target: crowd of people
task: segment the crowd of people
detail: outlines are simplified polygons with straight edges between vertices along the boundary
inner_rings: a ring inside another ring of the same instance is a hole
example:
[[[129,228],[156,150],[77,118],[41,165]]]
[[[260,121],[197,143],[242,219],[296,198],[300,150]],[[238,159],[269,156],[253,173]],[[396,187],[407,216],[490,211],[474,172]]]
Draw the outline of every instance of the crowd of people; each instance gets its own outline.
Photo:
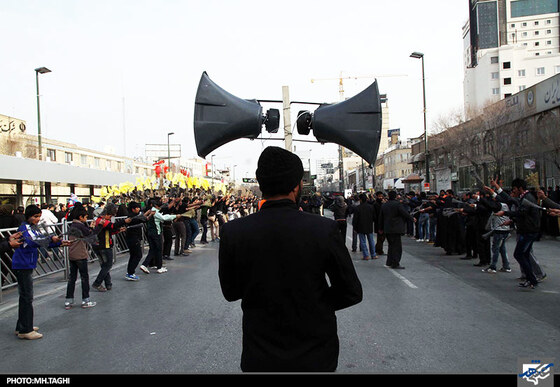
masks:
[[[532,244],[544,235],[559,236],[560,189],[528,189],[526,181],[515,178],[510,192],[505,192],[494,178],[488,186],[458,195],[451,190],[434,193],[396,192],[354,195],[346,200],[340,196],[330,207],[336,220],[341,226],[341,232],[346,235],[346,220],[352,215],[353,238],[351,248],[355,253],[358,244],[365,260],[378,258],[383,252],[383,244],[387,240],[388,244],[387,265],[396,268],[404,268],[398,264],[402,250],[399,235],[407,235],[420,243],[428,243],[443,249],[446,255],[460,255],[463,260],[479,259],[473,266],[480,267],[485,273],[512,272],[505,243],[515,229],[517,244],[512,256],[519,262],[522,273],[520,286],[533,288],[547,276],[532,251]],[[497,265],[501,259],[501,268]]]
[[[196,245],[195,238],[202,232],[198,243],[205,244],[219,241],[221,227],[228,222],[255,212],[258,206],[258,200],[254,195],[236,196],[200,189],[168,189],[137,201],[127,197],[113,197],[107,202],[100,202],[95,205],[72,200],[57,206],[50,204],[37,205],[15,208],[8,204],[0,206],[0,229],[17,228],[17,232],[0,236],[0,254],[2,258],[3,279],[13,274],[18,284],[19,308],[16,332],[19,338],[32,340],[42,338],[37,327],[33,326],[33,285],[32,276],[40,256],[45,257],[51,250],[56,260],[61,258],[59,248],[68,246],[68,257],[69,273],[64,308],[71,309],[74,305],[75,284],[79,273],[81,284],[82,308],[91,308],[97,304],[90,299],[90,287],[99,292],[111,291],[112,287],[111,271],[114,260],[113,235],[124,232],[129,254],[125,280],[138,281],[137,268],[147,274],[154,272],[160,274],[168,272],[162,262],[191,254]],[[88,263],[92,250],[98,259],[100,269],[90,286]],[[64,219],[69,221],[69,230],[64,236],[54,227]],[[149,248],[145,258],[142,251],[143,227]]]
[[[83,308],[91,308],[97,304],[90,299],[88,260],[93,249],[101,267],[90,288],[103,293],[112,289],[111,269],[114,260],[113,239],[111,235],[124,232],[129,252],[125,280],[138,281],[137,269],[146,274],[168,272],[164,262],[190,255],[196,247],[195,239],[201,232],[199,244],[206,244],[219,241],[222,225],[258,211],[265,200],[252,195],[238,197],[202,189],[172,190],[137,201],[119,197],[95,205],[72,202],[57,206],[44,204],[40,208],[34,205],[15,209],[9,205],[0,205],[0,228],[19,228],[12,236],[1,236],[0,244],[2,259],[10,252],[11,258],[3,264],[3,272],[10,265],[18,283],[20,295],[20,307],[16,331],[20,338],[34,339],[42,337],[32,323],[32,273],[41,252],[68,246],[69,274],[65,303],[66,310],[74,307],[75,282],[80,274]],[[520,286],[533,288],[547,276],[533,253],[532,244],[544,234],[559,236],[560,190],[528,190],[525,180],[515,179],[510,192],[505,192],[495,180],[478,190],[457,195],[451,190],[434,193],[399,192],[395,191],[357,194],[345,199],[339,195],[328,205],[345,242],[348,218],[352,218],[351,252],[361,251],[364,260],[377,259],[384,254],[384,244],[387,240],[387,266],[396,269],[405,269],[400,263],[402,252],[401,236],[405,235],[443,249],[447,255],[459,254],[463,260],[478,259],[474,266],[482,267],[485,273],[512,272],[505,242],[515,228],[517,241],[513,256],[519,262],[523,281]],[[298,204],[298,210],[321,215],[326,200],[318,193],[301,199]],[[64,218],[71,221],[67,239],[48,229]],[[147,255],[142,255],[143,226],[149,247]]]

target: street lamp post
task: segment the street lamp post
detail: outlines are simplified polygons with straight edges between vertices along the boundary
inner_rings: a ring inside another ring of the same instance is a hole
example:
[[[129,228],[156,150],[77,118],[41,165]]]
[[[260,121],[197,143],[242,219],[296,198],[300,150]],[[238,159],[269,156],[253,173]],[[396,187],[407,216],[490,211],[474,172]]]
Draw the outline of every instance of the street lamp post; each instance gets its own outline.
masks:
[[[173,133],[175,132],[171,132],[167,134],[167,138],[168,156],[168,166],[170,173],[171,171],[170,154],[170,136],[175,134]]]
[[[211,155],[211,160],[212,176],[212,191],[214,191],[214,161],[213,163],[214,157],[216,155]]]
[[[429,185],[430,180],[429,171],[428,137],[427,133],[426,110],[426,105],[425,82],[424,58],[424,54],[419,52],[414,52],[409,56],[416,59],[421,59],[422,63],[422,71],[423,93],[423,105],[424,127],[425,154],[426,174],[426,181]]]
[[[41,130],[40,109],[40,104],[39,81],[39,74],[44,74],[52,71],[45,67],[35,68],[36,75],[37,107],[38,131],[38,156],[39,160],[43,161],[42,146]],[[42,182],[39,182],[40,190],[40,202],[42,202],[43,194],[43,186]]]

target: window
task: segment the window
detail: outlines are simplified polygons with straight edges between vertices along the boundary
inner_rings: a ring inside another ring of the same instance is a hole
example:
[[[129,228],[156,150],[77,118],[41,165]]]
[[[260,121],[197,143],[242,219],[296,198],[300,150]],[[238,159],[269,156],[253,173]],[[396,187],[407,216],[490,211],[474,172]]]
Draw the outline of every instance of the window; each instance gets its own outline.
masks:
[[[65,162],[69,164],[72,163],[73,159],[73,154],[69,152],[65,152]]]
[[[536,41],[538,42],[534,42],[534,46],[540,46],[540,42]]]
[[[86,165],[87,163],[87,155],[81,155],[81,163],[82,165]]]
[[[522,32],[522,36],[525,37],[529,36],[528,35],[528,33],[526,32]]]
[[[51,160],[52,161],[56,161],[56,151],[53,149],[47,149],[47,158]]]
[[[535,27],[537,25],[539,25],[539,21],[535,21],[534,23]]]
[[[498,88],[492,88],[492,94],[495,95],[499,95],[500,93],[500,89]]]
[[[504,78],[504,85],[510,85],[511,83],[511,78]]]
[[[511,28],[515,28],[515,23],[512,23],[511,26]]]
[[[540,67],[536,69],[536,75],[545,75],[545,69],[544,67]]]
[[[527,26],[527,22],[523,22],[522,25],[524,27],[526,27]]]
[[[497,64],[499,62],[499,58],[496,56],[490,58],[490,63],[493,64]]]
[[[552,41],[551,40],[547,40],[546,43],[548,45],[552,45]]]
[[[526,71],[525,69],[522,69],[518,70],[518,76],[521,77],[525,77],[526,75]]]
[[[538,36],[540,33],[540,31],[535,31],[534,34],[536,36]]]
[[[526,89],[526,86],[524,85],[520,86],[519,87],[519,91],[522,91]]]
[[[503,62],[502,66],[504,70],[505,69],[510,69],[511,67],[511,62]]]
[[[546,24],[551,24],[552,23],[551,19],[547,19],[546,22]]]
[[[99,167],[100,165],[100,159],[99,157],[95,157],[94,160],[94,165],[95,167]]]
[[[560,73],[560,65],[556,65],[554,69],[555,69],[555,74],[556,74]]]
[[[552,32],[552,30],[548,29],[547,31],[546,29],[546,34],[551,34]]]
[[[499,72],[492,72],[491,75],[491,79],[499,79]]]

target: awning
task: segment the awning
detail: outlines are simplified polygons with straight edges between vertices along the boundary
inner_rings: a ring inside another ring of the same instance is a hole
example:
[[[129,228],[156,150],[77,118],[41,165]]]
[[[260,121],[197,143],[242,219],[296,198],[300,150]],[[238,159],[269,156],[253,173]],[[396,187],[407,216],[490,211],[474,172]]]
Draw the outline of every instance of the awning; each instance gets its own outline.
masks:
[[[418,183],[424,180],[425,179],[416,174],[411,174],[401,181],[404,183]]]
[[[409,164],[412,164],[426,160],[425,159],[425,155],[424,151],[413,156],[409,162]]]

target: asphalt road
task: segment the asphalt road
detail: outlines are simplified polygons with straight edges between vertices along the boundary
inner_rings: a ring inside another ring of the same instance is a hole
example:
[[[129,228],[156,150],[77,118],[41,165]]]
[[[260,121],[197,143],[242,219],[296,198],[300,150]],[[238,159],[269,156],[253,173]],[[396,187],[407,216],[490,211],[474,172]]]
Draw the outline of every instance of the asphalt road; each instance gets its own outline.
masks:
[[[403,236],[404,252],[402,262],[406,270],[393,270],[384,266],[385,255],[376,260],[362,261],[359,252],[351,255],[364,289],[364,300],[356,306],[337,312],[340,342],[338,374],[517,374],[519,358],[536,357],[560,358],[560,268],[558,252],[559,240],[543,240],[535,244],[535,253],[549,276],[536,290],[518,288],[519,267],[511,255],[514,241],[510,238],[508,245],[513,271],[509,273],[485,274],[470,261],[460,260],[458,256],[446,256],[442,249]],[[35,282],[35,324],[45,336],[40,340],[28,341],[19,339],[13,334],[17,315],[17,290],[5,291],[0,308],[0,374],[240,374],[239,362],[241,350],[241,317],[240,302],[227,303],[222,296],[217,275],[217,243],[196,247],[191,255],[167,262],[168,272],[163,274],[139,272],[140,280],[133,283],[124,279],[127,256],[119,256],[113,270],[113,290],[102,294],[93,290],[91,296],[98,306],[86,310],[76,307],[68,311],[63,308],[66,284],[61,277],[49,277]],[[90,265],[90,278],[98,274],[98,264]],[[80,288],[78,279],[75,296],[79,302]]]

